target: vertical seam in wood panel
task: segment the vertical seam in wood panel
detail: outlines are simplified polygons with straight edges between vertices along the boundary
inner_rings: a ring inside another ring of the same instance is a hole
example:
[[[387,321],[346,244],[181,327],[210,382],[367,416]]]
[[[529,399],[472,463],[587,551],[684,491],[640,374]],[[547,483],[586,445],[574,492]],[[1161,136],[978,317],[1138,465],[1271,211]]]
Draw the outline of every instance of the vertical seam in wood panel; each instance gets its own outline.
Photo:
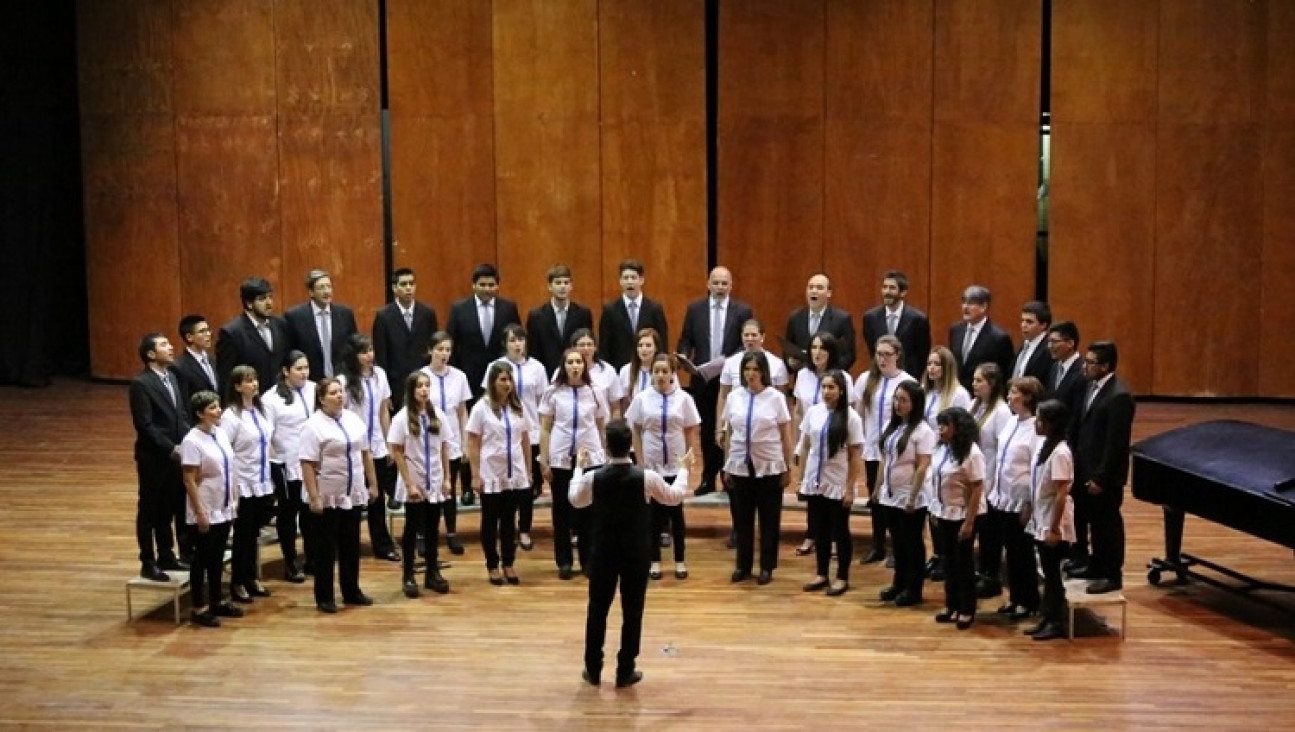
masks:
[[[606,275],[607,266],[603,259],[605,255],[604,241],[605,237],[605,203],[603,189],[603,112],[602,59],[601,48],[601,0],[595,0],[595,21],[594,34],[595,56],[595,89],[598,96],[597,117],[598,159],[597,163],[598,171],[598,210],[599,216],[597,237],[598,259],[601,265],[599,276],[600,283]],[[607,297],[606,289],[604,288],[599,299],[600,303],[606,301]]]
[[[1158,160],[1159,156],[1161,108],[1161,62],[1162,40],[1162,16],[1161,3],[1157,2],[1155,7],[1156,15],[1156,35],[1155,78],[1156,100],[1155,111],[1152,121],[1153,128],[1152,143],[1152,237],[1152,275],[1150,279],[1152,310],[1151,319],[1152,346],[1150,349],[1149,384],[1145,385],[1145,394],[1154,395],[1157,391],[1156,363],[1158,348],[1155,347],[1159,301],[1156,295],[1159,259],[1158,253],[1160,233],[1158,222],[1158,211],[1160,199]],[[1138,392],[1136,384],[1132,391]]]
[[[500,204],[498,183],[499,175],[497,154],[498,146],[498,111],[496,99],[496,91],[498,84],[495,59],[498,47],[497,27],[495,4],[492,0],[490,5],[491,45],[489,56],[491,68],[491,145],[492,195],[494,199],[494,217],[495,221],[492,234],[494,249],[492,260],[497,268],[500,259],[499,254]]]
[[[819,271],[828,271],[826,261],[828,228],[826,199],[827,195],[827,166],[828,150],[827,135],[829,126],[827,97],[828,91],[828,47],[830,43],[827,4],[832,0],[823,0],[820,4],[820,8],[823,39],[821,46],[820,115],[821,124],[820,133],[820,217]]]
[[[170,68],[169,76],[172,135],[173,194],[174,198],[173,208],[177,265],[177,279],[184,273],[184,256],[185,250],[181,240],[181,219],[180,208],[182,198],[180,188],[179,167],[180,145],[178,123],[179,113],[176,102],[175,87],[176,60],[175,37],[177,24],[175,0],[168,3],[169,11],[169,31],[168,35]],[[181,287],[177,294],[177,304],[181,313],[171,313],[178,320],[185,310],[184,295],[185,288]]]
[[[278,253],[279,269],[277,278],[280,282],[280,287],[284,287],[284,265],[286,258],[284,238],[285,232],[283,209],[283,181],[282,154],[284,141],[281,127],[282,111],[280,107],[282,92],[280,85],[281,78],[278,63],[279,54],[278,50],[279,38],[277,27],[277,11],[280,0],[275,0],[271,4],[271,19],[272,59],[275,92],[274,101],[275,162],[276,178],[275,192],[278,203],[277,207],[279,239]]]
[[[934,276],[933,258],[935,207],[935,180],[936,90],[938,74],[937,63],[937,36],[938,0],[929,0],[930,14],[930,90],[928,144],[928,239],[926,253],[926,273],[927,313],[930,318],[935,317],[935,306],[933,286]]]

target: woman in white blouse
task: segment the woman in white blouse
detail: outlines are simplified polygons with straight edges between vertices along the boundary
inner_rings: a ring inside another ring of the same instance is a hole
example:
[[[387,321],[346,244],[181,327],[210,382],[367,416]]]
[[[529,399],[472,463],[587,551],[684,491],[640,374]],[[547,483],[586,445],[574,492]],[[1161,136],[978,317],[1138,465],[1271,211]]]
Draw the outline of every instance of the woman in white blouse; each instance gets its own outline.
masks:
[[[944,346],[936,346],[930,352],[922,382],[925,393],[925,419],[933,431],[938,430],[937,415],[950,407],[969,408],[971,403],[970,395],[959,382],[957,376],[957,366],[952,352]],[[926,567],[927,576],[933,581],[941,581],[945,578],[943,541],[934,517],[930,515],[930,525],[933,554]]]
[[[926,481],[936,443],[936,435],[924,419],[925,394],[915,381],[905,381],[897,387],[893,396],[893,414],[881,437],[882,460],[878,491],[883,510],[888,512],[888,523],[894,538],[894,573],[891,585],[880,592],[880,600],[902,607],[920,604],[923,600],[925,550],[924,533],[930,499]]]
[[[481,496],[481,523],[480,538],[491,585],[519,584],[520,580],[513,568],[516,548],[514,532],[517,508],[524,494],[528,496],[531,489],[531,444],[528,424],[514,385],[511,366],[496,362],[487,369],[487,387],[470,413],[465,430],[467,437],[467,455],[472,467],[473,487]]]
[[[755,523],[758,515],[760,534],[760,571],[757,581],[761,586],[770,583],[777,563],[783,490],[791,483],[789,470],[793,446],[790,416],[784,395],[771,385],[769,359],[763,351],[748,351],[741,356],[740,369],[743,386],[730,392],[719,415],[717,440],[726,446],[726,460],[723,473],[734,507],[736,538],[736,567],[731,577],[731,582],[740,582],[750,577],[754,562]]]
[[[273,425],[262,406],[257,372],[251,366],[239,365],[233,368],[226,386],[225,407],[221,421],[221,427],[234,449],[234,470],[236,486],[240,497],[238,515],[235,519],[231,568],[230,595],[235,602],[251,603],[254,597],[268,597],[272,593],[258,581],[259,568],[257,560],[260,528],[270,511],[274,490],[270,474],[270,460]]]
[[[542,398],[539,409],[541,434],[539,460],[544,478],[551,485],[555,559],[560,579],[567,580],[573,577],[572,534],[576,534],[581,567],[585,568],[590,545],[584,539],[583,515],[572,506],[568,498],[568,490],[576,465],[576,459],[582,450],[589,452],[589,466],[601,466],[605,461],[603,428],[606,421],[607,409],[601,393],[593,384],[587,368],[587,358],[576,348],[569,348],[563,354],[560,368],[551,385]]]
[[[275,524],[284,561],[284,578],[289,582],[300,583],[306,580],[296,549],[296,532],[300,520],[307,566],[310,561],[311,537],[310,512],[301,510],[305,500],[302,485],[299,451],[301,429],[312,413],[316,397],[314,382],[309,380],[309,362],[303,351],[291,350],[285,359],[275,386],[261,396],[273,428],[272,441],[271,476],[275,486],[278,506]]]
[[[792,396],[794,404],[793,419],[794,424],[801,425],[808,410],[822,401],[821,386],[823,380],[839,361],[839,343],[831,333],[824,331],[814,335],[811,339],[808,356],[809,363],[798,371]],[[795,551],[797,555],[807,555],[815,552],[814,538],[819,532],[815,513],[807,510],[806,515],[807,531],[805,539]],[[848,382],[847,404],[853,403],[853,382]],[[798,500],[804,501],[809,498],[805,493],[798,491]]]
[[[540,362],[527,356],[527,333],[523,327],[514,323],[504,327],[503,336],[506,356],[496,361],[506,365],[513,370],[513,381],[528,424],[533,458],[531,464],[531,490],[529,494],[520,497],[518,508],[518,544],[525,552],[533,549],[532,529],[534,499],[542,494],[543,480],[538,458],[540,433],[538,407],[548,384],[548,376]],[[481,388],[486,389],[486,379],[483,375]]]
[[[625,413],[633,400],[639,393],[649,389],[653,383],[651,374],[653,359],[664,350],[660,335],[654,328],[643,328],[638,331],[636,344],[635,359],[621,367],[618,377],[623,395],[620,412]]]
[[[572,333],[571,344],[585,359],[591,384],[602,400],[607,411],[605,419],[609,420],[621,416],[621,405],[626,395],[617,371],[610,363],[598,359],[597,352],[598,343],[593,331],[587,328],[581,328]]]
[[[667,354],[657,354],[652,361],[650,387],[638,393],[627,408],[626,419],[632,429],[634,450],[642,467],[657,472],[668,482],[672,482],[679,470],[681,456],[700,453],[700,416],[692,396],[679,387],[676,376],[677,364],[675,357]],[[661,542],[655,539],[670,526],[672,539],[674,574],[677,579],[686,579],[688,575],[686,564],[686,526],[682,503],[667,506],[654,500],[651,505],[653,522],[650,575],[653,580],[661,580]]]
[[[953,407],[942,412],[936,417],[940,442],[932,456],[930,513],[936,518],[946,553],[945,601],[946,609],[934,617],[937,623],[956,623],[959,630],[969,629],[974,624],[976,605],[974,560],[973,553],[975,520],[983,504],[984,458],[977,443],[977,426],[970,414],[961,408]]]
[[[982,572],[997,578],[1003,549],[1006,548],[1009,595],[1008,600],[997,612],[1020,621],[1038,610],[1040,601],[1033,543],[1025,530],[1023,514],[1030,501],[1030,463],[1033,457],[1035,444],[1035,410],[1044,393],[1043,385],[1034,377],[1024,377],[1009,381],[1007,402],[1013,416],[1000,430],[996,443],[997,455],[994,464],[994,477],[987,492],[988,522],[999,530],[980,534],[980,558]],[[999,546],[990,545],[993,538],[1002,542]]]
[[[899,384],[914,379],[902,369],[904,358],[901,342],[894,335],[884,335],[878,338],[871,367],[860,376],[855,386],[859,414],[864,422],[865,438],[863,453],[866,480],[869,492],[868,504],[872,529],[872,543],[870,549],[861,559],[861,563],[866,564],[885,560],[885,536],[888,528],[886,522],[887,514],[877,499],[877,479],[882,456],[880,444],[881,434],[893,413],[892,397]]]
[[[827,596],[839,596],[849,589],[849,567],[852,560],[853,545],[849,530],[849,517],[854,498],[854,486],[859,480],[864,434],[862,419],[850,406],[848,398],[850,379],[845,372],[833,369],[815,380],[820,381],[818,402],[809,407],[801,423],[797,460],[803,466],[800,493],[808,497],[808,512],[813,515],[810,525],[815,534],[812,538],[816,549],[816,574],[803,588],[806,593],[826,589]],[[830,582],[828,578],[833,544],[838,557],[837,572]]]
[[[1035,538],[1044,579],[1040,624],[1024,632],[1037,640],[1043,641],[1066,636],[1065,589],[1059,565],[1076,537],[1070,487],[1073,481],[1073,456],[1064,438],[1069,422],[1069,411],[1064,403],[1054,399],[1040,403],[1035,423],[1035,431],[1042,439],[1031,465],[1031,495],[1028,532]]]
[[[985,460],[985,495],[989,495],[994,489],[998,451],[998,434],[1015,419],[1005,399],[1006,386],[1001,369],[995,363],[985,362],[974,368],[972,384],[973,401],[969,411],[977,423],[979,434],[978,442]],[[981,598],[994,597],[1002,593],[1001,570],[1001,558],[1003,542],[1000,524],[995,522],[988,512],[977,518],[976,532],[980,549],[977,584],[977,596]]]
[[[360,527],[362,508],[377,497],[375,471],[364,421],[345,408],[346,394],[340,380],[325,377],[317,385],[315,412],[301,430],[300,455],[303,480],[314,521],[314,594],[318,610],[330,614],[338,612],[334,592],[334,572],[336,567],[343,600],[347,605],[366,606],[373,602],[359,587]]]
[[[421,592],[414,578],[418,534],[422,534],[426,539],[427,561],[424,587],[441,594],[449,592],[449,585],[439,571],[437,559],[438,532],[441,506],[448,497],[445,479],[449,470],[448,445],[444,440],[446,417],[430,400],[430,378],[419,370],[406,378],[401,410],[394,415],[386,440],[398,472],[395,498],[406,506],[406,519],[402,539],[403,559],[402,590],[408,598],[417,598]]]
[[[459,489],[462,485],[464,505],[472,505],[472,497],[470,465],[463,459],[462,430],[468,418],[467,405],[472,399],[469,383],[463,371],[449,364],[453,346],[452,339],[446,331],[437,331],[429,341],[429,365],[421,370],[429,376],[431,388],[429,400],[445,414],[446,441],[448,446],[449,470],[447,481],[450,498],[443,506],[447,548],[453,555],[462,555],[466,551],[457,536],[457,498]]]
[[[386,501],[394,496],[396,469],[389,455],[385,439],[390,420],[390,386],[384,369],[375,364],[375,355],[371,339],[359,333],[350,336],[342,350],[342,368],[338,378],[344,387],[347,398],[346,408],[362,420],[365,428],[365,438],[372,452],[377,482],[371,489],[377,493],[377,499],[366,512],[372,552],[376,558],[396,562],[401,559],[389,530],[386,519]]]
[[[193,622],[204,627],[219,627],[219,617],[243,617],[243,611],[226,601],[222,602],[221,578],[224,552],[237,509],[237,495],[233,448],[224,432],[219,427],[222,412],[218,395],[209,391],[199,391],[190,398],[189,407],[195,426],[187,433],[179,448],[183,479],[187,497],[186,523],[196,527],[196,548],[190,574]]]

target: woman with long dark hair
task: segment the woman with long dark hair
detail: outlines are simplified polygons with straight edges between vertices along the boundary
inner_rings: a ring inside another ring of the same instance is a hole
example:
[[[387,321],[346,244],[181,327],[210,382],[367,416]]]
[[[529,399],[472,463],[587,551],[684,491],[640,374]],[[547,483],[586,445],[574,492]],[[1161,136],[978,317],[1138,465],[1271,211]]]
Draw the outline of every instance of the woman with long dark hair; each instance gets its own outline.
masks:
[[[398,471],[395,498],[406,506],[406,519],[402,539],[403,559],[402,590],[408,598],[417,598],[420,593],[414,578],[417,538],[420,533],[426,538],[427,564],[424,587],[441,594],[449,592],[449,585],[439,571],[437,560],[438,533],[441,506],[448,497],[445,479],[449,471],[448,444],[444,441],[446,417],[430,400],[430,377],[420,371],[410,374],[404,381],[403,408],[394,415],[387,437],[388,446]]]
[[[194,424],[179,446],[180,463],[187,497],[186,522],[196,529],[196,548],[190,576],[193,622],[204,627],[219,627],[219,617],[243,617],[243,611],[222,598],[221,578],[224,552],[238,505],[233,448],[220,426],[222,412],[219,396],[211,391],[199,391],[190,398],[189,407]]]
[[[1074,474],[1072,453],[1064,438],[1069,421],[1069,410],[1063,402],[1053,399],[1039,405],[1035,423],[1036,434],[1043,438],[1030,465],[1031,489],[1028,532],[1035,538],[1044,577],[1044,588],[1041,610],[1041,623],[1025,632],[1036,640],[1043,641],[1066,636],[1065,589],[1060,566],[1075,538],[1073,504],[1069,493]]]
[[[235,602],[251,603],[254,597],[268,597],[272,593],[259,582],[258,549],[260,526],[272,507],[274,488],[270,473],[270,460],[273,425],[262,406],[257,372],[251,366],[239,365],[233,368],[226,386],[225,407],[221,420],[221,427],[235,450],[234,475],[240,498],[238,514],[235,520],[231,569],[230,595]]]
[[[973,548],[975,517],[983,512],[984,458],[977,443],[978,429],[974,419],[966,410],[955,407],[942,412],[936,417],[940,442],[932,457],[933,470],[929,479],[934,482],[930,512],[936,519],[946,553],[947,562],[945,583],[946,609],[934,617],[937,623],[955,623],[960,631],[970,628],[975,620],[976,602]]]
[[[937,437],[924,418],[925,394],[915,380],[899,383],[892,397],[892,415],[881,437],[882,459],[878,487],[879,500],[883,510],[888,512],[888,523],[894,538],[894,571],[891,585],[880,592],[880,600],[902,607],[920,604],[923,600],[925,550],[924,533],[931,496],[925,488]]]
[[[933,431],[938,431],[937,415],[947,409],[954,407],[966,409],[970,407],[971,397],[964,387],[959,383],[957,365],[952,352],[944,346],[936,346],[930,351],[921,383],[925,393],[925,419]],[[934,515],[928,515],[930,526],[933,553],[925,568],[928,578],[934,581],[942,581],[945,577],[943,542]]]
[[[513,370],[513,381],[528,424],[532,450],[531,475],[531,490],[529,495],[519,496],[518,515],[518,546],[525,551],[533,550],[532,528],[534,499],[542,493],[543,479],[538,460],[540,432],[538,407],[549,380],[542,363],[527,356],[527,333],[522,326],[514,323],[506,326],[503,332],[505,355],[495,362],[504,364]],[[486,388],[486,381],[483,375],[482,388]]]
[[[854,498],[854,488],[860,475],[864,431],[861,418],[850,406],[848,396],[850,379],[843,371],[832,369],[821,376],[817,402],[807,409],[801,422],[797,459],[803,467],[800,493],[808,497],[807,511],[812,515],[809,525],[815,533],[811,538],[816,549],[816,574],[803,588],[806,593],[826,589],[827,596],[839,596],[849,589],[849,568],[853,555],[853,544],[849,529],[849,517]],[[829,581],[828,574],[834,544],[838,560],[836,576]]]
[[[429,364],[420,371],[428,375],[431,389],[429,398],[445,415],[445,438],[448,447],[449,471],[447,481],[450,499],[443,504],[442,511],[445,525],[447,547],[453,555],[462,555],[466,551],[457,536],[457,497],[461,485],[463,492],[463,504],[469,506],[471,493],[471,473],[467,461],[463,459],[463,445],[462,430],[468,419],[467,405],[473,397],[465,372],[449,364],[454,342],[446,331],[437,331],[429,342]]]
[[[882,456],[881,435],[893,414],[892,401],[894,393],[899,384],[915,379],[901,368],[905,358],[900,341],[894,335],[884,335],[877,339],[872,365],[858,379],[855,389],[859,412],[864,424],[865,438],[863,454],[869,497],[868,501],[872,530],[872,545],[860,561],[865,564],[884,560],[886,552],[887,514],[877,499],[878,477]]]
[[[309,380],[309,362],[304,352],[293,350],[286,355],[275,386],[262,394],[262,402],[273,426],[271,472],[277,499],[276,529],[284,561],[284,577],[288,582],[301,583],[305,581],[305,575],[296,550],[296,533],[300,521],[306,563],[309,567],[311,541],[310,512],[301,510],[306,501],[303,491],[299,452],[301,430],[313,411],[316,398],[316,384]]]
[[[401,560],[386,522],[386,501],[395,494],[396,469],[390,457],[385,438],[390,425],[390,385],[384,369],[375,363],[375,354],[371,340],[365,335],[356,333],[349,337],[342,350],[342,368],[338,378],[346,391],[346,408],[362,420],[364,427],[364,438],[370,447],[374,463],[377,484],[369,487],[378,494],[378,500],[367,510],[367,520],[372,550],[376,558],[396,562]]]
[[[481,496],[481,542],[491,585],[521,584],[514,568],[516,548],[514,532],[517,508],[524,492],[528,495],[531,488],[531,445],[528,432],[530,428],[514,386],[512,368],[496,361],[487,369],[487,387],[471,411],[465,429],[467,437],[467,455],[472,467],[473,487]]]
[[[796,377],[792,396],[794,401],[793,424],[802,425],[807,411],[822,401],[821,386],[828,373],[835,368],[839,360],[840,346],[835,337],[830,332],[822,331],[812,336],[809,348],[807,365],[799,370]],[[807,555],[815,552],[814,537],[820,534],[815,524],[817,513],[806,510],[807,531],[805,539],[795,551],[797,555]],[[847,404],[853,403],[853,382],[847,382]],[[798,492],[799,500],[807,500],[808,496],[802,492]]]

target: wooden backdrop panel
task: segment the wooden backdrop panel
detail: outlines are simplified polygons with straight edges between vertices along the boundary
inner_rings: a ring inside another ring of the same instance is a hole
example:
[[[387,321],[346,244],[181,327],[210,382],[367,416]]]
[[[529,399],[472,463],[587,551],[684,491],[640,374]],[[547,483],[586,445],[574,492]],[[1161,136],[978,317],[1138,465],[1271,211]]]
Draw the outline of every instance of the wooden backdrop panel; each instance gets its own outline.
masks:
[[[501,0],[495,3],[493,21],[497,235],[497,259],[507,292],[524,309],[540,303],[547,295],[545,273],[554,262],[566,262],[584,285],[579,296],[592,307],[597,305],[596,284],[607,275],[601,271],[600,139],[598,97],[598,37],[596,0]]]
[[[1263,201],[1262,116],[1266,37],[1262,30],[1265,7],[1244,1],[1212,2],[1203,1],[1161,4],[1159,57],[1160,73],[1157,148],[1157,216],[1154,392],[1160,394],[1255,395],[1258,387],[1258,367],[1252,326],[1260,317],[1260,300],[1250,288],[1224,286],[1220,275],[1257,271],[1261,262]]]
[[[1290,273],[1295,272],[1295,45],[1289,41],[1295,34],[1295,4],[1275,2],[1268,5],[1267,131],[1264,164],[1264,223],[1262,261],[1262,305],[1260,321],[1259,394],[1266,396],[1295,396],[1295,370],[1289,366],[1295,362],[1295,339],[1290,336],[1295,327],[1295,289],[1290,286]]]
[[[1158,15],[1158,2],[1129,3],[1118,0],[1084,0],[1053,5],[1053,34],[1050,229],[1048,267],[1049,298],[1055,320],[1072,319],[1079,326],[1083,343],[1098,339],[1114,339],[1121,349],[1119,370],[1137,392],[1150,392],[1154,352],[1153,324],[1155,290],[1151,282],[1155,264],[1155,146]]]
[[[275,38],[278,109],[281,115],[311,115],[330,114],[372,116],[376,122],[380,108],[377,3],[342,0],[275,0]]]
[[[226,115],[272,115],[276,108],[274,13],[274,0],[174,0],[174,90],[176,110],[180,113]]]
[[[910,278],[909,303],[925,311],[929,306],[931,166],[934,7],[932,1],[886,0],[867,3],[830,2],[827,7],[826,88],[824,260],[832,273],[849,285],[835,289],[834,302],[852,313],[861,332],[861,313],[879,302],[879,284],[885,270],[900,269]],[[856,371],[867,366],[867,349],[860,345]]]
[[[695,1],[680,0],[646,3],[635,0],[602,0],[599,5],[599,41],[600,63],[602,244],[603,300],[617,296],[616,265],[624,258],[640,259],[647,269],[645,291],[664,305],[673,341],[677,342],[687,301],[704,293],[707,225],[704,13]]]
[[[824,81],[825,1],[786,3],[764,0],[751,3],[720,3],[719,63],[718,262],[734,270],[739,296],[750,302],[770,333],[766,344],[777,351],[775,335],[782,335],[789,311],[804,304],[804,284],[811,273],[824,267],[823,237],[824,217]],[[839,276],[833,286],[843,286]]]
[[[470,290],[470,272],[477,263],[496,261],[496,225],[491,4],[468,0],[388,3],[388,67],[391,132],[391,163],[394,266],[411,266],[419,275],[417,296],[435,308],[444,325],[450,303]]]
[[[179,195],[178,214],[183,311],[203,314],[217,327],[239,310],[238,284],[248,276],[266,276],[277,288],[282,286],[280,213],[276,119],[271,116],[216,117],[180,115],[176,119],[176,172]]]
[[[135,348],[144,333],[161,330],[173,339],[180,298],[178,247],[176,228],[176,180],[172,93],[172,47],[171,6],[167,0],[137,0],[119,3],[78,3],[78,70],[82,139],[82,164],[88,289],[91,374],[103,378],[127,378],[141,369]]]
[[[948,325],[960,319],[960,294],[967,285],[978,282],[995,293],[991,317],[1016,338],[1020,305],[1035,295],[1039,124],[1039,85],[1041,18],[1038,4],[1030,0],[989,3],[972,3],[937,0],[935,8],[933,147],[931,211],[931,315],[934,342],[946,342]]]

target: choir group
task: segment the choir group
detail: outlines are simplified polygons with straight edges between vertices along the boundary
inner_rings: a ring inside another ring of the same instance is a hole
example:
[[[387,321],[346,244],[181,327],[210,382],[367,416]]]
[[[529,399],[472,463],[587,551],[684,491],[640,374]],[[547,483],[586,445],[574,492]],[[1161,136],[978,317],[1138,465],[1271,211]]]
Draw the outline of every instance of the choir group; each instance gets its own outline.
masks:
[[[855,553],[850,521],[855,504],[867,504],[872,536],[860,563],[885,562],[895,570],[879,599],[898,607],[922,604],[926,580],[943,580],[944,608],[934,620],[971,628],[979,599],[1008,594],[998,612],[1014,620],[1036,619],[1027,633],[1040,641],[1065,635],[1064,575],[1089,578],[1088,593],[1121,588],[1124,533],[1120,514],[1134,401],[1116,370],[1116,346],[1099,340],[1082,351],[1074,322],[1054,322],[1047,304],[1033,300],[1020,308],[1021,347],[988,317],[992,294],[982,286],[965,288],[961,319],[934,348],[927,316],[905,302],[909,281],[897,270],[884,274],[881,304],[865,312],[860,333],[872,359],[854,380],[855,330],[850,314],[832,305],[830,277],[816,272],[807,281],[805,306],[790,314],[778,356],[765,349],[765,326],[732,292],[732,274],[722,266],[709,273],[706,296],[689,304],[674,352],[663,307],[643,294],[644,268],[630,259],[618,268],[622,295],[603,306],[597,329],[590,310],[571,299],[572,272],[560,264],[547,272],[549,299],[522,319],[515,303],[499,295],[500,276],[491,264],[473,270],[471,295],[452,304],[443,329],[434,310],[417,300],[415,273],[399,268],[390,279],[394,299],[377,313],[369,335],[359,333],[352,309],[335,302],[329,273],[315,269],[305,279],[309,299],[278,317],[270,283],[254,276],[239,288],[243,311],[214,334],[205,317],[191,314],[180,320],[181,354],[161,332],[147,334],[138,347],[144,368],[129,387],[140,490],[136,523],[143,577],[166,582],[168,570],[190,570],[194,623],[215,627],[270,591],[258,578],[257,545],[262,527],[275,525],[289,583],[313,574],[316,608],[336,614],[335,571],[345,606],[372,605],[360,585],[361,524],[366,522],[374,556],[402,564],[402,590],[409,598],[451,590],[438,557],[442,524],[446,550],[461,556],[456,507],[481,502],[480,544],[490,583],[518,585],[516,551],[531,551],[534,500],[550,489],[555,571],[565,581],[588,569],[596,535],[589,523],[589,474],[610,461],[606,425],[622,418],[631,429],[634,461],[671,485],[700,456],[699,494],[727,491],[736,559],[731,581],[769,585],[778,566],[784,494],[797,474],[796,496],[806,503],[806,534],[795,554],[815,556],[814,571],[802,590],[836,597],[848,592]],[[661,548],[671,547],[673,577],[688,578],[684,507],[650,500],[651,580],[663,579]],[[386,511],[404,506],[406,517],[399,547],[387,529]],[[227,596],[221,586],[225,551],[233,543]],[[427,563],[421,588],[415,577],[421,555]]]

